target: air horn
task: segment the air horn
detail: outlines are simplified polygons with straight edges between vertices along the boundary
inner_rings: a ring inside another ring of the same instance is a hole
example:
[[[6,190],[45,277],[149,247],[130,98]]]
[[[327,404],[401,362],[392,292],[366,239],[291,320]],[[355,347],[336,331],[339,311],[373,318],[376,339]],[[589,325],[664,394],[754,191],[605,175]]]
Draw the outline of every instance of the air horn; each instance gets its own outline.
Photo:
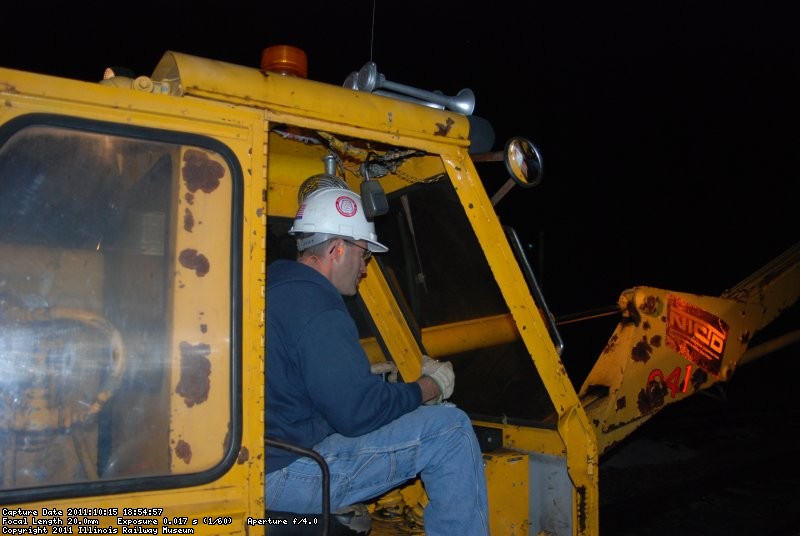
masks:
[[[360,91],[364,91],[395,98],[442,109],[445,108],[468,116],[472,114],[475,106],[475,97],[473,91],[469,89],[463,89],[454,96],[447,96],[437,91],[428,91],[397,83],[386,80],[385,76],[377,71],[377,65],[373,62],[368,62],[357,72],[351,73],[346,79],[343,85],[348,88]],[[390,91],[380,91],[382,89]]]

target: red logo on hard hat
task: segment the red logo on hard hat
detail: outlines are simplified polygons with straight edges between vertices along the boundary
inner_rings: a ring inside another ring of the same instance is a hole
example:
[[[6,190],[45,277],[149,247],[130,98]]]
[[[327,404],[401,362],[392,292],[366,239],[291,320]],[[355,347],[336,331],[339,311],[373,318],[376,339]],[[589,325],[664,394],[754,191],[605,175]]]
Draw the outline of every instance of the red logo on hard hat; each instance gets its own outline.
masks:
[[[347,196],[341,196],[336,199],[335,205],[338,211],[342,216],[346,217],[350,217],[354,216],[357,212],[358,206],[355,200]]]

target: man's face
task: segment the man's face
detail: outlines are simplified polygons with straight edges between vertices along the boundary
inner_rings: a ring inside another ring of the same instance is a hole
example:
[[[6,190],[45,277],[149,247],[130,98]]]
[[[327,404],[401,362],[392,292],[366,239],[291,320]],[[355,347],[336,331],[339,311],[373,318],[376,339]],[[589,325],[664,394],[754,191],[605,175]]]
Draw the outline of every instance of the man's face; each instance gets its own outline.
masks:
[[[350,242],[343,240],[337,240],[337,247],[343,248],[340,255],[335,260],[331,277],[332,282],[339,292],[343,295],[351,296],[357,293],[359,283],[366,273],[366,263],[364,259],[364,253],[367,247],[367,242],[362,240]]]

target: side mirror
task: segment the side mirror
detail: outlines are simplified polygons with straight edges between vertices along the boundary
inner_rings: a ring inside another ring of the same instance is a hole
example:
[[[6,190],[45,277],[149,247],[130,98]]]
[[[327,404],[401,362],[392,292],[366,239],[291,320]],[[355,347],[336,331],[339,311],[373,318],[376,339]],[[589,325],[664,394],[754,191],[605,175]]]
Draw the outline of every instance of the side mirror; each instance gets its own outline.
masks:
[[[541,154],[538,149],[529,139],[522,137],[514,137],[509,140],[505,146],[503,159],[510,177],[506,182],[491,198],[491,202],[494,207],[508,192],[516,184],[524,188],[530,188],[541,183],[543,175],[543,166]]]
[[[542,180],[542,159],[538,149],[531,141],[523,137],[516,137],[510,139],[506,144],[504,151],[504,160],[507,170],[516,183],[523,188],[529,188],[540,184]]]

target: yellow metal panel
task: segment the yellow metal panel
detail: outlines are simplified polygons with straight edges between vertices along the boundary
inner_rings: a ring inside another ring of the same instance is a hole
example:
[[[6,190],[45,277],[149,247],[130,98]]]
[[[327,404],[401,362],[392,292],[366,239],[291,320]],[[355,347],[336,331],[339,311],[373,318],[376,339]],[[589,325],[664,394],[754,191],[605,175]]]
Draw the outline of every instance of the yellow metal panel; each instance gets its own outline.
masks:
[[[207,167],[214,167],[224,172],[214,192],[192,191],[186,186],[191,182],[182,172],[175,198],[179,207],[170,211],[178,220],[190,211],[198,225],[202,225],[203,233],[197,233],[176,221],[171,226],[175,230],[173,284],[171,301],[172,319],[172,392],[177,394],[172,403],[170,443],[172,454],[171,461],[174,473],[195,472],[209,469],[221,461],[225,449],[231,409],[230,374],[230,273],[229,269],[230,247],[230,216],[232,193],[232,179],[228,168],[218,155],[193,148],[184,148],[178,165],[182,165],[188,160],[207,159]],[[223,221],[215,225],[215,216]]]
[[[456,323],[444,324],[422,329],[422,337],[424,346],[432,357],[457,353],[480,348],[486,348],[513,341],[520,337],[511,315],[504,314],[494,316],[468,320]]]
[[[515,450],[535,452],[561,457],[566,456],[566,448],[564,442],[555,426],[551,428],[523,426],[480,421],[473,421],[473,424],[483,427],[501,429],[503,436],[502,443],[504,447]]]
[[[664,407],[684,399],[710,387],[715,383],[729,380],[738,366],[746,362],[745,353],[753,336],[781,312],[795,303],[800,295],[800,244],[796,244],[783,254],[719,297],[711,297],[647,287],[636,287],[623,292],[619,301],[625,320],[619,324],[596,364],[584,382],[581,393],[592,423],[596,426],[600,452],[604,452],[631,433]]]
[[[412,137],[430,140],[448,138],[464,146],[468,145],[469,124],[466,117],[457,113],[433,109],[416,104],[295,77],[283,76],[247,67],[197,57],[177,52],[167,52],[152,74],[155,80],[176,80],[180,85],[180,93],[219,100],[301,116],[319,122],[323,130],[333,130],[331,124],[349,124],[362,129],[371,129],[398,137]]]
[[[0,68],[0,94],[4,99],[4,106],[0,108],[0,121],[6,122],[13,117],[27,113],[52,113],[102,121],[121,122],[132,125],[227,137],[248,143],[252,143],[251,123],[257,116],[260,129],[263,115],[255,110],[223,103],[141,92],[127,88],[121,88]],[[192,121],[192,127],[186,128],[187,121]],[[246,174],[250,169],[243,166]]]
[[[472,160],[463,152],[454,158],[442,158],[479,241],[483,248],[495,278],[515,320],[520,334],[527,347],[558,414],[558,430],[565,443],[568,470],[573,483],[576,496],[573,513],[577,534],[595,534],[599,529],[599,494],[597,478],[598,458],[595,433],[583,409],[524,280],[489,199],[480,182]]]
[[[359,292],[398,369],[399,373],[405,381],[415,381],[421,374],[422,353],[396,302],[391,298],[392,294],[384,277],[376,263],[370,263],[367,267],[367,277],[360,283]]]
[[[490,533],[499,535],[520,536],[529,534],[529,459],[526,454],[504,449],[500,449],[483,455],[489,501],[489,511]]]
[[[324,172],[323,157],[330,153],[328,148],[320,143],[323,139],[329,141],[341,156],[345,173],[344,179],[354,191],[358,192],[361,180],[360,164],[366,160],[367,151],[339,140],[331,134],[305,130],[303,135],[290,133],[297,128],[272,124],[269,135],[268,188],[267,195],[269,216],[293,218],[297,209],[297,192],[301,183],[307,178]],[[413,183],[444,177],[445,171],[439,156],[418,156],[404,161],[394,172],[380,177],[380,183],[387,194]],[[294,125],[307,128],[334,127],[314,123],[305,118],[283,115],[280,120],[294,122]],[[387,137],[387,141],[418,145],[427,150],[441,150],[449,147],[411,139],[399,140]],[[343,130],[354,135],[380,137],[381,133],[371,132],[344,126]],[[272,121],[279,121],[275,114],[268,114]],[[285,139],[294,135],[294,140]],[[306,139],[305,143],[297,142]]]
[[[250,168],[250,174],[245,169],[242,233],[242,333],[242,441],[237,464],[246,467],[244,484],[247,496],[246,509],[248,515],[260,518],[265,509],[264,495],[265,461],[264,437],[265,423],[265,390],[266,304],[266,227],[267,143],[266,122],[254,123]],[[244,531],[254,535],[263,533],[261,528],[250,527]],[[242,162],[247,162],[242,154]],[[246,144],[241,148],[247,150]]]
[[[504,314],[446,324],[442,324],[422,329],[422,340],[423,346],[431,357],[438,357],[481,348],[486,348],[513,341],[519,338],[513,319],[510,315]],[[384,360],[383,354],[375,338],[365,338],[360,341],[371,361],[375,362]]]

